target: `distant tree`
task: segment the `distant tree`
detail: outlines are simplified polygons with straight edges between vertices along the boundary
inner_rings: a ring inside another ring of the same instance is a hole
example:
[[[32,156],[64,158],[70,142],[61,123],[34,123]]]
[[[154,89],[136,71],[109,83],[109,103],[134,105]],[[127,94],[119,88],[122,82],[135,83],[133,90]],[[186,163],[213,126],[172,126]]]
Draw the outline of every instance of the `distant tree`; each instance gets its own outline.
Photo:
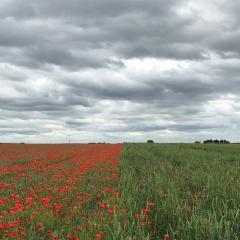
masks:
[[[212,143],[214,142],[212,141],[214,140],[211,139],[203,141],[203,143],[207,144]]]
[[[154,143],[154,141],[152,140],[147,140],[147,143]]]
[[[212,144],[210,143],[219,144],[230,144],[230,142],[226,140],[220,140],[216,139],[214,140],[211,139],[203,141],[204,144]]]
[[[195,141],[196,144],[200,144],[202,142],[200,141]]]

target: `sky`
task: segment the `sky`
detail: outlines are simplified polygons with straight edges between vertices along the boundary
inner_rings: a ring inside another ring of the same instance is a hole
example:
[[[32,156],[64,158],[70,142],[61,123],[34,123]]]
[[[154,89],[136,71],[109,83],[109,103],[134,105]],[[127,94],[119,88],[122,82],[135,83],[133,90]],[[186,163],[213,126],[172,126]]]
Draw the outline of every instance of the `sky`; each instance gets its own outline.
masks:
[[[52,143],[57,142],[93,142],[97,141],[116,142],[144,142],[149,139],[159,142],[190,142],[212,138],[225,139],[235,142],[240,141],[240,2],[223,0],[122,0],[67,0],[1,0],[0,7],[0,142]]]

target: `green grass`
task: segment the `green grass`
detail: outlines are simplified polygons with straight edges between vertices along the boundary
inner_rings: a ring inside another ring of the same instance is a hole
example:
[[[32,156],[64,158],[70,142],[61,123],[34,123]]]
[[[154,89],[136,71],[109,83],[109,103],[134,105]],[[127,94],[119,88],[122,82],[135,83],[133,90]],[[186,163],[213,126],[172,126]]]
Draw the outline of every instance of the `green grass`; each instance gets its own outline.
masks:
[[[12,166],[17,165],[26,164],[30,161],[23,159],[16,159],[18,160],[10,161],[0,161],[0,166]]]
[[[171,239],[196,240],[206,239],[217,240],[235,240],[240,239],[240,145],[226,145],[180,144],[125,144],[121,158],[121,176],[120,189],[122,193],[121,202],[121,209],[126,209],[126,213],[121,215],[120,212],[116,218],[116,223],[121,222],[116,228],[114,239],[161,239],[167,233]],[[141,213],[141,209],[145,209],[149,201],[155,202],[155,206],[152,207],[148,217],[137,218],[135,214]]]

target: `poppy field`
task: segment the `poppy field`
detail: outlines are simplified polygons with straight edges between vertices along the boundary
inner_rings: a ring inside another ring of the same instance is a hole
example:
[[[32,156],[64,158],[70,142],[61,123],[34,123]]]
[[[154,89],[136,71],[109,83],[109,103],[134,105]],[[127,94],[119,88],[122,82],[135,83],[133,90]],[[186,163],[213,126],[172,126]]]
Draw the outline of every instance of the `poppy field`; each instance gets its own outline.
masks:
[[[112,239],[141,240],[148,239],[175,240],[209,239],[236,240],[240,238],[240,145],[188,144],[130,144],[10,144],[0,144],[0,239]]]
[[[120,144],[112,145],[108,144],[80,145],[69,145],[1,145],[0,152],[0,239],[101,239],[106,238],[106,233],[112,221],[115,208],[116,199],[120,196],[118,190],[119,174],[118,166],[119,164],[119,154],[122,147]]]

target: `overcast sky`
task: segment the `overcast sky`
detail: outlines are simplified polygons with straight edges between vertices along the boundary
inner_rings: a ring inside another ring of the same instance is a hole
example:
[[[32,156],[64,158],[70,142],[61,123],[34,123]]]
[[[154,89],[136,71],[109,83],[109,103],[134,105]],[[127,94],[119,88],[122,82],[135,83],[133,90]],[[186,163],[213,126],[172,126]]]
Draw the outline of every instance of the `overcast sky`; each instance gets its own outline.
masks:
[[[151,139],[161,142],[188,142],[210,138],[221,138],[240,142],[240,2],[223,0],[99,0],[1,0],[0,9],[0,142],[64,142],[68,141],[75,142],[104,141],[114,142],[131,141],[144,141]]]

